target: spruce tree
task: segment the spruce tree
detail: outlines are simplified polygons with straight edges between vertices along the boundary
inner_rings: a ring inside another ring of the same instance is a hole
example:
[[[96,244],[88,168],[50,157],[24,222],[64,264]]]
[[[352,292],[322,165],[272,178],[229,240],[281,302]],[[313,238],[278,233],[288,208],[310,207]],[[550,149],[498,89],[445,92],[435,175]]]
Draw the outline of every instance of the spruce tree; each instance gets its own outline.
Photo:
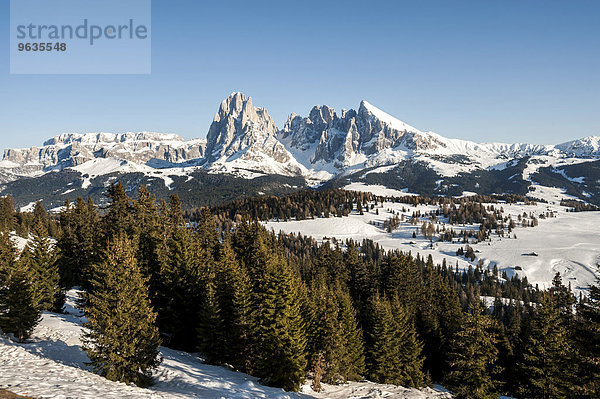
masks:
[[[218,258],[220,249],[219,238],[214,217],[207,207],[203,207],[200,212],[196,228],[196,235],[202,248],[214,258]]]
[[[94,370],[110,380],[146,386],[151,383],[151,370],[157,367],[160,362],[158,347],[160,343],[159,333],[155,325],[156,315],[150,305],[146,283],[137,264],[131,241],[123,233],[111,238],[104,254],[104,260],[94,268],[92,284],[94,288],[88,295],[84,312],[89,321],[84,324],[87,329],[83,339],[83,348],[87,353]]]
[[[245,372],[250,372],[252,368],[252,361],[251,354],[253,353],[251,335],[251,305],[251,289],[249,275],[237,259],[231,245],[231,239],[228,235],[224,241],[220,251],[216,275],[216,292],[223,325],[224,344],[223,353],[224,360]]]
[[[417,308],[417,329],[424,342],[425,368],[434,381],[441,381],[447,368],[450,343],[460,328],[463,316],[457,294],[449,284],[445,281],[434,267],[426,266],[424,272],[423,300]]]
[[[561,322],[569,332],[571,329],[574,317],[574,306],[576,302],[575,296],[574,296],[569,287],[565,286],[562,282],[561,274],[558,271],[553,278],[553,284],[549,291],[555,297],[556,305],[559,308],[561,316]]]
[[[13,230],[16,222],[14,201],[11,196],[0,197],[0,232],[9,232]]]
[[[555,296],[548,292],[543,295],[542,301],[535,309],[535,313],[524,340],[521,357],[518,366],[523,379],[520,389],[521,395],[525,397],[550,398],[567,396],[570,391],[568,369],[573,364],[571,348],[567,338],[567,332],[561,321],[561,313]]]
[[[137,222],[134,217],[135,213],[134,205],[130,197],[126,194],[125,189],[120,181],[108,188],[106,195],[110,202],[108,210],[102,220],[104,228],[104,237],[108,240],[116,236],[126,234],[131,240],[138,230]]]
[[[40,311],[37,305],[32,280],[32,275],[26,258],[17,259],[17,251],[7,233],[0,233],[0,330],[5,333],[12,333],[19,342],[27,340],[40,319]]]
[[[149,278],[150,296],[151,300],[155,300],[159,284],[160,265],[159,252],[159,247],[163,237],[163,233],[164,228],[161,224],[160,218],[155,205],[155,197],[149,193],[145,186],[141,186],[138,193],[138,197],[133,206],[138,235],[137,242],[138,242],[136,256],[140,269],[145,277]]]
[[[60,224],[62,232],[57,242],[59,253],[58,263],[61,280],[61,287],[69,289],[76,284],[84,288],[89,288],[92,265],[98,261],[100,253],[99,243],[101,234],[100,221],[95,205],[91,199],[86,202],[81,198],[77,198],[75,206],[67,200],[60,214]]]
[[[172,348],[190,351],[197,350],[197,329],[203,290],[203,285],[201,277],[205,257],[203,252],[194,238],[192,230],[182,225],[174,228],[175,230],[161,247],[159,253],[161,263],[160,280],[161,287],[159,292],[158,323],[161,332],[166,338],[165,344]]]
[[[394,331],[394,327],[392,310],[389,301],[385,298],[375,295],[369,301],[370,318],[369,322],[367,346],[367,359],[368,375],[373,381],[381,383],[398,383],[396,378],[400,364],[400,359],[398,351],[400,344]]]
[[[578,360],[579,366],[578,375],[582,377],[581,386],[581,394],[590,397],[600,397],[600,281],[595,285],[589,286],[589,296],[580,303],[577,308],[576,339],[575,341],[579,352]]]
[[[311,297],[314,315],[313,324],[310,328],[310,333],[309,350],[314,358],[309,360],[310,364],[318,364],[322,367],[322,381],[328,383],[335,383],[344,382],[346,371],[341,369],[345,354],[344,340],[344,331],[339,318],[340,308],[335,293],[326,286],[325,280],[326,272],[321,272],[319,281],[315,281],[311,290]],[[323,361],[320,365],[317,358],[323,356]]]
[[[344,262],[349,274],[349,279],[348,284],[351,297],[359,313],[359,316],[366,313],[367,303],[369,299],[374,293],[373,280],[365,262],[360,256],[358,248],[354,242],[350,241],[347,245],[347,249],[344,254]]]
[[[291,269],[272,238],[262,227],[253,231],[257,233],[247,260],[253,281],[253,312],[252,319],[253,335],[256,340],[254,356],[256,373],[264,383],[290,390],[297,390],[304,379],[307,363],[305,355],[306,337],[299,296],[301,282]]]
[[[484,399],[497,397],[495,385],[493,378],[498,351],[496,347],[496,338],[494,332],[497,327],[495,321],[491,316],[483,314],[485,310],[477,296],[471,301],[469,312],[464,319],[461,329],[452,340],[449,361],[450,371],[446,380],[457,398],[463,398]]]
[[[358,324],[357,315],[356,311],[353,306],[350,296],[345,290],[338,288],[336,294],[339,305],[339,318],[343,332],[343,355],[341,360],[340,371],[345,380],[360,380],[366,371],[364,349],[364,340],[362,330]]]
[[[425,375],[423,371],[423,367],[424,359],[422,355],[423,345],[419,339],[414,324],[413,317],[409,309],[401,302],[397,296],[394,296],[391,301],[392,311],[394,318],[395,333],[398,335],[398,340],[400,343],[400,354],[401,366],[399,372],[399,383],[403,386],[420,388],[425,384]]]
[[[396,298],[391,301],[384,297],[380,297],[376,295],[370,301],[370,311],[371,317],[369,328],[369,338],[367,342],[367,356],[368,374],[370,378],[379,383],[388,383],[413,387],[419,387],[423,385],[424,375],[422,370],[423,360],[421,356],[422,345],[417,338],[414,326],[407,311]]]
[[[221,315],[221,311],[215,291],[215,284],[214,277],[210,277],[204,281],[204,289],[202,297],[197,329],[198,337],[198,349],[206,358],[207,362],[212,363],[219,363],[225,360],[225,339],[223,327],[223,321]]]
[[[44,226],[39,220],[33,228],[30,242],[26,245],[23,256],[28,258],[33,276],[33,287],[36,298],[36,303],[39,309],[45,311],[62,311],[64,303],[64,294],[61,289],[59,283],[60,278],[59,274],[56,254],[50,239]]]

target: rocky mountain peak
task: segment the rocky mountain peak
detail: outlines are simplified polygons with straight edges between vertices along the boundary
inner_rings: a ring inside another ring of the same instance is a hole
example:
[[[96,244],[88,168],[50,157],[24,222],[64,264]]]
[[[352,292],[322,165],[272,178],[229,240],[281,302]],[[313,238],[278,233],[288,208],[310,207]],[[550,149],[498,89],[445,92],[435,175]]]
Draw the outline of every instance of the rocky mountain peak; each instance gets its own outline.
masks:
[[[248,168],[270,173],[295,174],[301,174],[301,167],[277,138],[278,130],[273,120],[265,109],[253,106],[252,99],[237,91],[223,101],[208,131],[205,164],[213,170],[244,168]]]
[[[212,162],[229,157],[256,144],[264,143],[271,137],[275,137],[277,130],[275,123],[264,108],[253,107],[252,98],[246,97],[243,93],[235,92],[222,102],[217,113],[214,118],[207,135],[207,161]]]

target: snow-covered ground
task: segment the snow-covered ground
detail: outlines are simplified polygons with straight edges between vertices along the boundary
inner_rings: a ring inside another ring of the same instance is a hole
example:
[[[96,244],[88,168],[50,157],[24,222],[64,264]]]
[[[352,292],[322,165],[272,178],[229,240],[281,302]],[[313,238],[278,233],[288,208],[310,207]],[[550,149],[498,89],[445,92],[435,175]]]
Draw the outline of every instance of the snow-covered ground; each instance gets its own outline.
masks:
[[[29,395],[38,398],[77,399],[118,398],[150,398],[154,399],[171,398],[301,398],[404,398],[419,399],[452,397],[441,388],[419,390],[367,382],[358,382],[337,386],[323,384],[323,391],[319,393],[313,392],[308,381],[299,393],[292,393],[259,384],[256,378],[221,367],[204,364],[197,355],[161,347],[162,363],[154,374],[156,384],[148,389],[110,381],[91,372],[85,364],[89,359],[81,349],[82,318],[80,312],[74,307],[76,291],[72,290],[68,294],[66,314],[44,313],[41,323],[36,327],[30,343],[17,344],[0,335],[0,387],[19,394]]]
[[[353,191],[366,192],[370,192],[375,195],[382,196],[392,197],[393,196],[399,197],[406,196],[416,196],[417,194],[412,193],[408,192],[408,189],[401,190],[391,189],[386,187],[382,185],[368,185],[364,183],[356,182],[348,184],[343,188],[346,190]],[[379,169],[383,169],[387,167],[383,167]],[[373,172],[368,172],[365,174],[372,173]]]
[[[426,257],[431,254],[435,263],[441,263],[445,258],[448,265],[464,268],[483,262],[484,267],[492,268],[495,263],[500,271],[506,271],[509,277],[515,273],[527,277],[530,283],[539,284],[541,288],[549,288],[556,272],[560,272],[566,285],[570,283],[576,295],[586,291],[587,286],[594,283],[599,276],[600,252],[600,212],[568,212],[553,196],[553,203],[532,205],[516,204],[491,204],[504,209],[504,216],[511,215],[517,226],[511,235],[503,238],[493,234],[489,241],[469,245],[474,247],[476,258],[472,263],[464,257],[455,256],[457,249],[466,245],[461,242],[439,242],[434,237],[433,244],[421,234],[422,219],[414,226],[407,221],[415,211],[426,213],[439,207],[422,205],[415,207],[405,204],[386,202],[376,208],[379,214],[373,208],[361,215],[354,212],[347,217],[339,218],[335,217],[283,222],[274,221],[266,222],[266,227],[277,232],[296,233],[311,236],[320,241],[329,238],[361,240],[365,238],[370,239],[387,249],[397,249]],[[554,212],[556,217],[539,220],[538,227],[521,227],[517,217],[525,212],[539,217],[540,213]],[[406,216],[399,227],[389,234],[383,227],[384,221],[395,214]],[[456,231],[467,230],[478,230],[479,225],[448,225],[447,220],[440,218],[435,226],[451,228]],[[352,187],[367,192],[370,186]],[[376,193],[382,193],[381,188],[377,186],[372,189]],[[411,237],[414,231],[416,238]],[[538,255],[527,255],[534,252]]]

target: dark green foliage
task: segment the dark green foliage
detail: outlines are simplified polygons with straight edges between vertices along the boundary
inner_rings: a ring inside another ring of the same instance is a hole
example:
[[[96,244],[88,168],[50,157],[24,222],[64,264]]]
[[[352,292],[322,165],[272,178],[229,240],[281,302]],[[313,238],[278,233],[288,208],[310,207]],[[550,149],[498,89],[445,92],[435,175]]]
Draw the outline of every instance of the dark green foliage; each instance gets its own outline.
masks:
[[[27,259],[17,260],[17,251],[6,233],[0,233],[0,330],[5,333],[12,333],[18,341],[22,342],[28,338],[40,319],[40,311],[38,307],[34,290],[32,274]]]
[[[417,328],[424,341],[425,367],[435,381],[440,381],[443,377],[445,366],[448,362],[448,354],[450,350],[450,343],[460,328],[463,316],[457,294],[444,280],[434,267],[426,266],[424,273],[424,287],[423,302],[417,310]]]
[[[321,368],[321,381],[328,383],[338,383],[358,379],[364,374],[365,364],[362,332],[358,326],[355,312],[348,294],[339,288],[335,290],[329,289],[322,281],[313,283],[310,295],[312,302],[312,323],[309,327],[309,352],[314,356],[310,363],[317,365]],[[319,362],[321,356],[323,361]]]
[[[364,343],[363,332],[358,324],[356,311],[353,306],[350,296],[344,289],[338,289],[336,294],[339,305],[339,312],[338,317],[342,331],[343,352],[340,363],[340,368],[344,381],[351,380],[360,380],[366,370],[364,350]]]
[[[159,333],[155,325],[156,316],[149,302],[146,283],[137,264],[131,241],[121,234],[111,239],[104,254],[104,260],[94,267],[91,285],[93,289],[86,299],[87,306],[83,309],[88,321],[85,325],[88,329],[84,336],[84,349],[87,353],[94,371],[111,380],[146,386],[151,383],[150,373],[160,362],[158,347],[160,343]]]
[[[268,246],[274,238],[268,235],[262,230],[258,230],[258,234],[254,239],[250,255],[247,261],[253,283],[253,334],[256,341],[256,348],[254,353],[256,374],[261,380],[270,385],[281,387],[287,390],[297,390],[304,379],[307,362],[305,356],[306,339],[300,304],[299,287],[301,283],[295,275],[281,254],[272,250],[277,246]]]
[[[561,320],[560,308],[554,295],[547,293],[540,304],[535,309],[535,314],[532,319],[524,341],[519,366],[522,378],[521,394],[525,397],[545,398],[566,397],[570,391],[570,373],[573,363],[573,355],[571,346],[567,339],[567,332]]]
[[[15,207],[13,199],[11,196],[7,196],[0,198],[0,232],[9,232],[13,230],[16,222],[15,215]]]
[[[174,348],[192,351],[197,349],[196,339],[197,335],[196,329],[200,312],[200,304],[202,300],[202,289],[201,280],[205,257],[204,251],[200,248],[191,230],[180,224],[179,226],[174,226],[174,231],[169,232],[166,241],[159,251],[161,264],[160,275],[160,297],[157,301],[158,323],[166,343]]]
[[[288,220],[292,219],[301,220],[317,217],[346,216],[351,213],[355,203],[359,204],[379,198],[370,193],[349,191],[337,189],[323,191],[305,190],[299,191],[280,198],[273,196],[263,196],[255,198],[246,198],[211,208],[213,213],[221,221],[238,219],[238,216],[249,219],[268,220],[272,219],[283,220]],[[201,210],[193,209],[189,212],[189,216],[192,221],[198,220]]]
[[[497,397],[496,388],[497,383],[494,379],[498,350],[496,346],[497,340],[495,335],[496,323],[491,316],[483,314],[484,310],[478,297],[471,302],[470,311],[465,317],[461,328],[453,338],[451,344],[451,351],[449,357],[449,363],[450,371],[446,379],[449,386],[457,398],[463,398],[484,399]]]
[[[561,324],[562,324],[568,332],[571,329],[574,318],[574,306],[576,302],[575,296],[572,294],[571,290],[562,283],[562,279],[558,271],[553,279],[553,284],[549,291],[549,292],[554,298],[560,313]]]
[[[80,197],[89,198],[103,207],[107,202],[105,196],[107,187],[116,179],[122,183],[129,196],[137,197],[139,187],[147,187],[160,200],[167,200],[174,192],[179,195],[186,209],[217,205],[241,198],[257,196],[261,193],[269,195],[280,195],[289,194],[307,186],[303,177],[290,177],[278,175],[260,176],[254,179],[247,179],[224,174],[213,174],[201,169],[194,171],[189,176],[170,176],[174,182],[167,187],[163,179],[141,173],[112,173],[91,178],[71,169],[65,169],[55,173],[47,173],[39,177],[23,178],[3,184],[4,193],[16,199],[17,206],[22,207],[43,197],[45,206],[49,209],[62,205],[66,199]],[[63,190],[57,190],[56,187],[69,187],[73,190],[65,194]],[[83,187],[84,179],[88,179],[89,186]]]
[[[589,162],[585,162],[579,165],[565,165],[558,168],[549,167],[541,167],[531,176],[532,180],[543,185],[551,187],[559,187],[564,190],[568,194],[577,197],[582,201],[596,205],[600,205],[600,161],[596,160]],[[575,178],[584,177],[583,182],[579,182]]]
[[[61,215],[59,242],[62,281],[86,285],[90,298],[101,295],[97,285],[89,284],[92,263],[104,271],[107,262],[98,263],[98,248],[105,247],[109,239],[130,243],[130,255],[148,296],[130,309],[146,312],[149,298],[158,315],[158,327],[165,344],[174,348],[200,352],[210,363],[231,365],[236,369],[259,377],[263,382],[290,390],[297,389],[309,371],[323,382],[336,383],[364,378],[416,387],[446,380],[462,397],[486,397],[496,392],[515,396],[519,385],[526,397],[537,397],[539,386],[549,386],[551,396],[565,395],[567,387],[584,395],[598,392],[594,372],[597,361],[596,348],[583,340],[595,343],[597,299],[581,300],[577,315],[572,314],[573,295],[558,279],[547,293],[531,286],[525,278],[500,276],[497,267],[486,271],[480,266],[461,273],[445,263],[435,266],[432,260],[397,251],[388,252],[370,240],[343,243],[333,238],[320,245],[307,236],[268,233],[260,223],[245,221],[251,214],[259,218],[323,217],[340,216],[359,204],[363,212],[372,212],[382,198],[335,191],[303,192],[289,197],[239,201],[221,208],[215,216],[206,207],[187,214],[194,220],[186,220],[179,197],[171,195],[168,202],[158,201],[143,187],[137,188],[138,198],[134,202],[128,197],[133,181],[111,187],[109,205],[98,211],[92,203],[79,199],[75,207],[69,203]],[[440,205],[439,211],[415,212],[415,217],[433,220],[443,214],[454,215],[456,222],[482,221],[483,230],[466,232],[462,237],[447,229],[447,239],[482,240],[496,224],[512,222],[501,217],[501,206],[481,206],[480,202],[498,202],[501,197],[431,198],[413,196],[395,199],[406,203]],[[558,330],[564,352],[555,368],[546,363],[539,348],[554,348]],[[554,302],[552,316],[558,319],[558,329],[542,322],[548,295]],[[493,312],[474,310],[481,294],[495,298]],[[43,220],[42,206],[29,216],[16,216],[17,222],[31,230],[29,219]],[[104,289],[119,289],[124,282],[113,276]],[[114,342],[121,345],[124,338],[111,331]],[[575,363],[581,366],[571,374],[564,371]],[[524,200],[515,195],[502,197],[504,201]],[[142,369],[136,378],[143,384],[145,378]],[[425,232],[434,238],[428,226]]]
[[[138,245],[137,247],[136,256],[140,269],[145,277],[149,278],[150,284],[150,294],[151,300],[155,298],[158,287],[160,270],[159,248],[165,237],[164,228],[162,224],[163,221],[156,208],[155,197],[149,193],[146,187],[141,187],[138,194],[138,198],[133,204],[137,241]]]
[[[87,202],[79,197],[74,205],[67,200],[59,216],[62,233],[57,243],[60,256],[58,260],[62,287],[67,288],[77,285],[87,288],[91,273],[92,266],[99,258],[102,241],[99,217],[95,205],[89,198]]]
[[[369,323],[369,336],[367,342],[367,365],[369,378],[380,383],[389,383],[412,387],[421,387],[424,382],[424,375],[422,370],[423,360],[421,356],[422,344],[417,340],[415,328],[406,310],[399,303],[397,299],[390,301],[384,297],[374,296],[369,303],[371,313]]]
[[[133,202],[126,193],[123,185],[119,181],[108,188],[106,195],[110,202],[110,205],[106,214],[102,219],[104,236],[107,241],[116,236],[125,235],[131,238],[135,236],[137,224],[137,221],[134,217],[135,215]]]
[[[216,275],[216,292],[222,323],[222,333],[224,344],[222,360],[235,366],[240,370],[249,371],[253,369],[251,363],[253,350],[251,307],[252,309],[251,288],[251,282],[245,267],[238,261],[231,246],[229,235],[222,244]]]
[[[575,343],[579,353],[578,360],[579,366],[578,373],[582,378],[581,394],[591,397],[600,397],[600,284],[589,286],[589,297],[584,300],[578,305],[576,326]]]
[[[64,294],[61,289],[59,283],[60,278],[58,268],[56,252],[45,228],[40,220],[33,229],[31,240],[26,246],[22,256],[29,263],[32,274],[32,281],[36,305],[40,310],[61,312],[64,304]]]
[[[198,336],[198,350],[206,356],[207,363],[215,363],[224,358],[226,349],[223,325],[223,322],[215,288],[214,275],[206,278],[204,285],[204,291],[201,300],[201,305],[199,313],[197,330]]]

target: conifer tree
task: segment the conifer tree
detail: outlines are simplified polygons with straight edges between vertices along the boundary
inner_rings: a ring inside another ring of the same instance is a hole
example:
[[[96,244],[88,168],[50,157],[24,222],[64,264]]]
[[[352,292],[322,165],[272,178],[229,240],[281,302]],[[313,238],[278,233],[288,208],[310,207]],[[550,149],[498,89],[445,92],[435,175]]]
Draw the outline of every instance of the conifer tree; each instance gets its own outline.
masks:
[[[192,230],[180,225],[169,237],[159,253],[161,263],[160,280],[161,285],[158,312],[158,324],[165,337],[166,344],[176,349],[191,351],[197,350],[197,334],[198,318],[200,314],[200,305],[202,301],[203,287],[201,276],[205,255],[194,238]]]
[[[552,286],[549,291],[555,297],[556,303],[560,311],[561,321],[567,330],[567,331],[571,331],[572,323],[574,318],[573,307],[576,301],[575,297],[569,288],[562,283],[561,273],[557,272],[554,277]]]
[[[130,239],[134,238],[138,229],[137,222],[134,217],[135,213],[133,203],[130,197],[126,194],[125,189],[120,181],[108,188],[106,195],[110,202],[107,213],[102,219],[104,227],[104,235],[107,240],[119,235],[126,234]]]
[[[369,375],[374,381],[381,383],[388,383],[406,386],[418,387],[423,385],[424,377],[422,370],[423,360],[420,355],[422,347],[416,336],[416,332],[407,312],[399,303],[396,297],[392,302],[384,297],[374,296],[370,301],[371,318],[370,322],[367,354]]]
[[[417,267],[412,257],[391,255],[384,260],[382,267],[382,284],[387,295],[391,297],[397,296],[401,303],[406,307],[409,312],[411,319],[415,316],[417,308],[421,302],[422,292],[421,276]]]
[[[64,304],[64,294],[61,290],[59,283],[60,279],[55,251],[45,228],[41,221],[38,221],[33,228],[31,240],[26,246],[22,256],[27,257],[31,268],[33,288],[36,298],[36,305],[40,310],[61,312]]]
[[[358,248],[354,242],[350,241],[347,245],[347,249],[344,254],[344,262],[349,274],[349,280],[348,284],[351,297],[359,313],[359,316],[366,313],[367,303],[369,299],[374,293],[372,280],[368,269],[363,259],[361,259]]]
[[[160,219],[155,204],[155,197],[149,193],[145,186],[141,186],[138,193],[138,197],[133,205],[138,237],[138,243],[136,256],[140,269],[145,277],[149,278],[150,286],[150,295],[151,299],[155,298],[158,287],[158,282],[160,270],[159,247],[163,236],[160,231],[165,228],[160,225]]]
[[[74,205],[67,200],[60,214],[60,223],[62,231],[57,243],[59,250],[59,271],[61,278],[61,286],[68,289],[75,285],[78,285],[89,289],[88,282],[91,277],[91,266],[98,261],[100,253],[100,224],[95,205],[90,198],[87,202],[78,197]]]
[[[40,319],[40,311],[37,305],[32,284],[32,275],[26,258],[17,260],[17,251],[7,233],[0,233],[0,330],[5,333],[12,333],[18,341],[22,342],[28,338]]]
[[[223,331],[225,344],[223,357],[225,361],[235,366],[242,371],[248,372],[252,370],[251,356],[253,352],[251,336],[252,331],[251,308],[251,289],[249,276],[244,267],[237,259],[231,245],[231,239],[227,235],[221,247],[216,275],[216,291],[223,324]]]
[[[400,353],[401,367],[399,371],[399,379],[400,385],[419,388],[425,384],[425,375],[423,371],[424,358],[422,356],[423,345],[419,339],[416,331],[412,315],[403,303],[401,303],[398,297],[394,296],[391,301],[392,311],[394,318],[394,327],[400,343]]]
[[[84,336],[84,349],[87,353],[94,370],[110,380],[146,386],[151,383],[150,373],[160,362],[158,347],[160,343],[159,333],[155,325],[156,315],[150,305],[146,283],[137,264],[131,241],[123,233],[111,238],[104,255],[104,260],[94,268],[92,284],[94,288],[88,295],[84,312],[89,321],[85,324],[87,331]]]
[[[567,333],[564,326],[561,322],[561,313],[555,297],[550,293],[545,293],[541,302],[535,309],[535,313],[524,341],[519,367],[523,379],[520,392],[524,397],[549,398],[568,396],[569,390],[569,376],[567,371],[572,363],[572,354],[570,345],[567,339]]]
[[[589,286],[589,296],[579,304],[577,310],[576,339],[575,341],[579,351],[578,361],[579,365],[578,375],[582,377],[581,386],[581,394],[591,397],[600,397],[600,279],[597,284]]]
[[[366,371],[364,349],[364,342],[363,333],[358,323],[356,311],[353,306],[350,296],[346,291],[338,287],[336,294],[339,302],[339,318],[343,332],[343,346],[344,350],[340,367],[341,373],[345,380],[360,380]]]
[[[441,381],[448,363],[448,356],[450,349],[450,343],[460,328],[463,317],[457,293],[452,288],[440,275],[434,267],[426,266],[424,272],[423,299],[417,310],[417,329],[424,342],[425,367],[434,381]]]
[[[321,378],[323,382],[330,383],[338,383],[345,379],[345,370],[342,370],[343,359],[345,354],[344,341],[344,333],[339,316],[340,310],[335,293],[330,290],[326,285],[325,280],[326,272],[323,270],[318,281],[313,282],[311,293],[312,304],[314,313],[313,324],[310,328],[309,352],[315,357],[308,362],[311,364],[319,364],[318,357],[323,357]]]
[[[219,238],[216,225],[215,220],[209,209],[207,207],[203,207],[200,212],[196,228],[196,235],[202,248],[211,256],[214,258],[218,258],[220,249],[219,242]]]
[[[397,383],[397,377],[400,359],[398,349],[400,345],[394,332],[393,315],[389,301],[385,298],[376,295],[369,300],[370,315],[367,346],[367,364],[369,377],[375,381],[381,383]]]
[[[219,305],[215,291],[215,284],[214,277],[211,276],[204,281],[204,289],[202,297],[197,329],[198,337],[198,350],[206,356],[206,360],[210,363],[218,363],[223,361],[225,357],[225,338],[223,328],[223,322]]]
[[[297,390],[304,378],[307,364],[305,355],[306,339],[299,298],[299,285],[302,284],[290,269],[282,254],[277,253],[277,245],[267,246],[267,241],[271,244],[273,239],[263,228],[255,230],[257,234],[247,261],[253,281],[253,335],[256,339],[255,362],[256,373],[264,383],[274,386],[281,387],[287,390]]]
[[[8,232],[13,230],[16,222],[15,215],[15,210],[14,201],[11,196],[7,196],[0,198],[0,232]]]
[[[447,377],[447,382],[458,398],[465,398],[484,399],[497,397],[493,376],[496,372],[495,365],[498,353],[494,331],[497,327],[494,319],[488,315],[484,315],[484,310],[478,295],[471,301],[469,312],[464,319],[461,328],[452,340],[449,358],[450,371]]]

